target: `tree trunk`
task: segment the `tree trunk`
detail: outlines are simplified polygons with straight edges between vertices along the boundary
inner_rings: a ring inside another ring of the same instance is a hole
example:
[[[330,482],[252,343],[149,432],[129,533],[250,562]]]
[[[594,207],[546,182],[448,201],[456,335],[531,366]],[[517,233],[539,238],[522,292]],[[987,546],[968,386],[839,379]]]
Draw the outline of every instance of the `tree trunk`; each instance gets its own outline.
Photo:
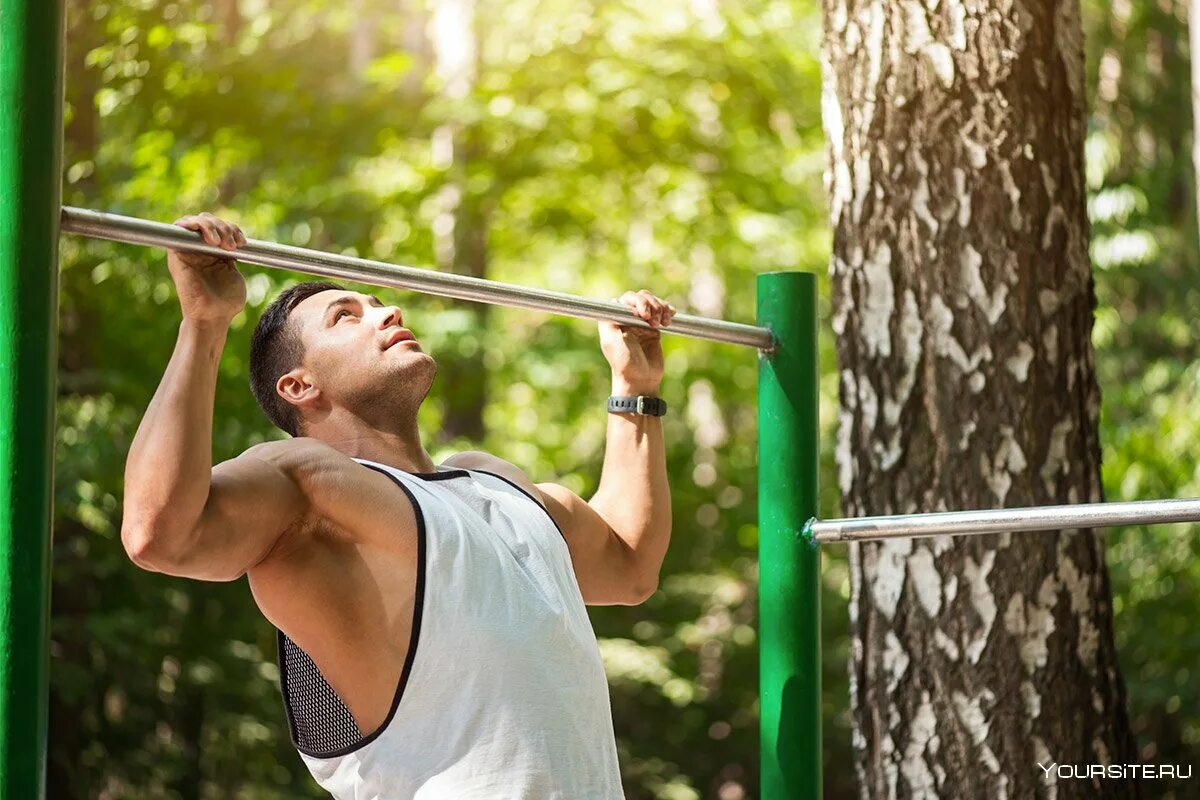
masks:
[[[829,146],[829,185],[834,242],[831,272],[841,403],[837,453],[844,510],[848,516],[1101,500],[1098,397],[1090,339],[1094,296],[1088,253],[1083,166],[1085,106],[1081,25],[1077,0],[944,0],[824,0],[823,113]],[[1037,766],[1129,763],[1137,760],[1112,633],[1110,592],[1102,535],[1081,531],[980,537],[944,537],[851,545],[851,687],[857,774],[863,798],[1081,798],[1138,796],[1133,779],[1060,779]]]

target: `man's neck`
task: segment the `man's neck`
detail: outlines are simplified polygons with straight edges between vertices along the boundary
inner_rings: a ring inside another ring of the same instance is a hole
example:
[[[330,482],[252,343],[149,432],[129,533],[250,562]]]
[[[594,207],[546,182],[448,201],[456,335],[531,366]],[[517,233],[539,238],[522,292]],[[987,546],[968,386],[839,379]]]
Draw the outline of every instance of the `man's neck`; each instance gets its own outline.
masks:
[[[303,434],[320,440],[348,456],[391,466],[404,472],[417,473],[435,472],[436,468],[434,462],[422,444],[419,431],[414,420],[384,431],[356,419],[346,420],[326,419],[309,427]]]

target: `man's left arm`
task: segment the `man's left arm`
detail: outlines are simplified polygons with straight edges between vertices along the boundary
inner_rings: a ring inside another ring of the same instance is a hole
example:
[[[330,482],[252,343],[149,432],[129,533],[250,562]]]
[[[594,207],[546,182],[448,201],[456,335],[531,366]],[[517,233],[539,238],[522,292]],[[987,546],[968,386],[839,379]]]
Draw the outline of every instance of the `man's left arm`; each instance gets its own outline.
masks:
[[[584,601],[592,605],[640,603],[657,589],[659,573],[669,544],[672,518],[661,417],[616,412],[608,414],[605,456],[598,490],[587,503],[566,487],[551,483],[537,485],[549,510],[564,531]],[[667,303],[644,290],[624,294],[621,299],[653,327],[649,329],[600,322],[601,347],[612,368],[612,394],[627,396],[658,396],[664,368],[659,328],[668,325],[676,310]]]

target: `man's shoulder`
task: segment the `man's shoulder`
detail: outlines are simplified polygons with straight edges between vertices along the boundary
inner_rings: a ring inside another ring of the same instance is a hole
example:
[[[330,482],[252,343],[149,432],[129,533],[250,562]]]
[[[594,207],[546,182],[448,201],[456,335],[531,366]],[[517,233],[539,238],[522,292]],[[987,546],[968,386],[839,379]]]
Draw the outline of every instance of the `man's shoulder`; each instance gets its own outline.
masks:
[[[251,458],[270,462],[295,475],[337,466],[348,466],[353,462],[348,456],[318,439],[306,437],[295,437],[281,440],[270,440],[255,444],[243,451],[239,458]]]
[[[441,466],[454,467],[465,469],[478,469],[485,470],[491,467],[501,467],[520,471],[517,467],[509,462],[495,455],[482,451],[462,451],[453,454],[443,459]]]
[[[443,460],[442,466],[487,472],[501,477],[515,484],[539,501],[543,499],[537,487],[524,471],[512,463],[492,454],[481,451],[462,451]]]

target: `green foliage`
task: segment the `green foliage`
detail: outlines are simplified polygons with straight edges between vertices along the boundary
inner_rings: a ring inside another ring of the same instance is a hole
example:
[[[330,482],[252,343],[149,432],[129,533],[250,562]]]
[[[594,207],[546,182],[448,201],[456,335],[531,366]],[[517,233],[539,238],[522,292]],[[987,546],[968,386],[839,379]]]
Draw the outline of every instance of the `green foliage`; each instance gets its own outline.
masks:
[[[646,286],[692,312],[746,321],[754,318],[754,273],[777,269],[825,270],[829,239],[821,180],[819,8],[812,0],[747,0],[741,3],[532,0],[478,3],[478,76],[464,96],[452,96],[431,64],[429,3],[313,0],[69,0],[64,202],[160,220],[204,209],[229,217],[255,237],[419,265],[443,264],[457,213],[484,221],[488,277],[598,297]],[[260,617],[244,582],[203,584],[140,571],[127,561],[119,540],[123,458],[172,349],[180,315],[161,252],[69,238],[63,241],[52,667],[51,797],[60,798],[321,798],[290,743],[278,693],[272,628]],[[659,593],[641,607],[591,609],[609,674],[621,759],[629,798],[755,797],[757,790],[755,360],[747,350],[667,336],[666,426],[676,525]],[[1200,379],[1193,361],[1199,288],[1191,196],[1183,19],[1157,6],[1088,2],[1089,75],[1122,64],[1116,90],[1099,84],[1088,149],[1100,308],[1095,335],[1104,401],[1105,478],[1110,498],[1200,494],[1195,454]],[[444,435],[447,397],[466,386],[437,383],[420,419],[435,459],[467,447],[487,449],[524,467],[535,480],[559,479],[585,496],[595,488],[601,462],[608,377],[591,324],[498,308],[482,317],[448,301],[401,294],[406,319],[442,362],[479,357],[484,398],[485,440],[475,443]],[[1200,761],[1200,698],[1194,673],[1199,643],[1186,626],[1200,590],[1195,530],[1123,531],[1111,544],[1119,639],[1142,743],[1161,761]],[[248,267],[249,305],[230,333],[217,388],[214,457],[221,460],[274,436],[247,389],[247,344],[257,314],[295,277]],[[843,550],[829,547],[824,556],[826,786],[830,797],[852,793],[846,668],[848,576]],[[830,335],[822,341],[822,513],[838,511],[831,453],[837,378]],[[457,139],[467,158],[455,160],[446,144]]]
[[[1103,473],[1107,499],[1141,499],[1200,495],[1200,470],[1195,444],[1200,438],[1200,371],[1195,343],[1200,339],[1200,252],[1197,247],[1195,176],[1191,160],[1192,126],[1185,1],[1146,3],[1092,0],[1084,4],[1092,112],[1086,150],[1098,305],[1094,335],[1102,397]],[[1149,763],[1194,763],[1200,759],[1200,680],[1196,680],[1200,637],[1191,622],[1200,594],[1200,525],[1113,531],[1108,544],[1117,640],[1142,756]],[[1169,796],[1191,796],[1183,783]]]
[[[818,105],[816,4],[757,1],[732,7],[677,1],[666,4],[544,2],[480,3],[478,77],[464,97],[452,96],[412,34],[432,30],[423,5],[293,0],[274,3],[143,0],[70,7],[65,202],[160,219],[208,209],[237,221],[255,237],[421,265],[442,264],[455,215],[470,210],[487,223],[487,277],[598,297],[646,286],[692,312],[752,321],[756,271],[823,268],[827,250]],[[63,245],[62,357],[55,591],[54,727],[51,773],[56,797],[321,797],[289,743],[275,679],[273,639],[243,583],[201,584],[139,571],[126,560],[118,538],[123,457],[173,346],[179,313],[161,252],[69,239]],[[676,525],[660,593],[642,607],[592,609],[612,683],[614,711],[629,797],[754,796],[757,783],[757,677],[755,623],[755,357],[752,351],[668,337],[667,428]],[[435,388],[420,418],[435,458],[478,446],[516,462],[538,480],[558,479],[587,496],[596,487],[603,450],[608,375],[592,324],[500,309],[481,317],[450,301],[403,295],[406,319],[441,361],[480,357],[485,371]],[[274,436],[246,390],[248,336],[258,313],[291,278],[247,266],[250,308],[236,320],[223,357],[216,401],[215,459],[229,458],[251,444]],[[474,443],[442,434],[448,398],[465,379],[484,383],[486,439]],[[355,68],[356,14],[369,22],[373,58]],[[845,705],[844,661],[830,664],[831,709]],[[455,139],[468,157],[452,157],[446,145]]]

